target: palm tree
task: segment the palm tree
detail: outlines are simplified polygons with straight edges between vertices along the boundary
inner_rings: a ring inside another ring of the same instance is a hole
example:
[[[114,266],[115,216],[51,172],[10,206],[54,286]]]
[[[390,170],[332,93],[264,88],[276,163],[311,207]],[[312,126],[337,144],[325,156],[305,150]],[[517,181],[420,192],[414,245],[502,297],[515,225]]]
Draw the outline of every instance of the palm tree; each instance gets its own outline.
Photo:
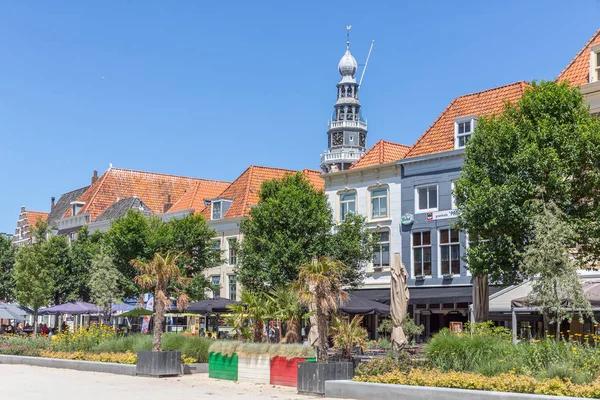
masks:
[[[363,317],[356,314],[350,322],[347,317],[342,318],[334,316],[330,332],[333,337],[334,348],[342,350],[342,357],[347,360],[352,360],[352,350],[357,347],[364,351],[368,337],[368,333],[366,329],[361,326]]]
[[[299,333],[301,326],[301,320],[303,313],[303,308],[300,302],[298,290],[292,286],[281,286],[274,289],[267,297],[272,304],[273,316],[278,319],[285,321],[286,332],[283,341],[286,343],[300,343],[300,337]]]
[[[163,323],[165,308],[170,307],[170,299],[167,291],[170,285],[174,284],[180,287],[188,286],[190,279],[184,276],[176,262],[180,254],[169,251],[164,256],[156,252],[152,261],[146,262],[136,259],[131,261],[131,265],[138,270],[140,274],[135,277],[134,281],[144,289],[154,290],[155,305],[154,324],[153,351],[160,351],[163,328]],[[186,308],[188,301],[188,295],[176,286],[173,290],[177,293],[177,307],[180,309]]]
[[[248,314],[244,305],[240,303],[233,303],[226,306],[231,312],[225,316],[225,323],[233,328],[234,336],[234,340],[248,340],[252,337],[252,333],[249,326],[245,325],[248,318]]]
[[[337,311],[339,304],[345,303],[348,299],[348,294],[341,288],[344,275],[346,268],[341,262],[324,257],[322,257],[300,267],[298,278],[299,295],[302,303],[306,305],[311,313],[311,332],[316,325],[317,333],[317,338],[311,338],[311,345],[316,348],[317,356],[317,361],[326,363],[328,359],[328,344],[327,340],[329,313]]]
[[[270,301],[261,293],[243,290],[241,294],[241,301],[245,306],[247,316],[251,321],[253,325],[254,337],[254,342],[259,343],[263,341],[264,325],[265,321],[270,317]]]

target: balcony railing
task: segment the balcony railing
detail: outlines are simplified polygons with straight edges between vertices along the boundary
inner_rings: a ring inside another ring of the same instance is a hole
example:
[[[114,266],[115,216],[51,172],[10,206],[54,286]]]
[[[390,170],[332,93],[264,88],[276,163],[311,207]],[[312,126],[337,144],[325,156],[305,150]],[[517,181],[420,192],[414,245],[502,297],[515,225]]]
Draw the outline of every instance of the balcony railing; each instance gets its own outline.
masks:
[[[331,121],[329,124],[329,129],[342,128],[356,128],[367,129],[367,123],[366,123],[362,121],[352,121],[344,120],[342,121]]]
[[[321,156],[321,163],[325,163],[327,162],[344,160],[345,161],[352,162],[358,160],[362,156],[361,152],[355,151],[357,152],[334,152],[326,153]]]

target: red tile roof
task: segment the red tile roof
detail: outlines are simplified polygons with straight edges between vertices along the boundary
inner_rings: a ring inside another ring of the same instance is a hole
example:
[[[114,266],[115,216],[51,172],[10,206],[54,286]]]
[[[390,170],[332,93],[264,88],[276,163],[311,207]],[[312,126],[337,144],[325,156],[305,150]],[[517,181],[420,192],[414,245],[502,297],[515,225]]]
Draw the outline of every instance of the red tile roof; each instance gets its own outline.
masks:
[[[527,82],[517,82],[511,84],[475,93],[464,95],[453,100],[442,113],[416,142],[408,153],[404,158],[419,156],[453,150],[454,148],[454,122],[456,118],[471,116],[479,116],[488,115],[501,112],[506,102],[515,102],[523,95],[524,91],[527,86]]]
[[[46,221],[47,217],[48,217],[49,213],[26,210],[26,215],[27,223],[31,228],[35,227],[36,223],[40,220],[42,221]]]
[[[215,181],[201,181],[196,183],[193,189],[186,192],[173,206],[168,212],[187,210],[201,210],[205,207],[204,202],[205,199],[210,199],[215,198],[229,186],[229,183],[224,184],[221,182],[215,185]]]
[[[288,175],[296,173],[298,171],[258,166],[250,166],[232,183],[224,191],[213,198],[231,199],[232,203],[225,215],[223,219],[235,218],[239,217],[248,216],[248,210],[259,202],[259,192],[264,181],[275,179],[280,179]],[[324,190],[324,181],[320,176],[322,172],[313,170],[306,169],[301,172],[318,190]],[[205,216],[207,220],[211,219],[210,211],[212,207],[208,206],[201,209],[201,214]]]
[[[570,84],[574,86],[578,86],[589,83],[590,65],[590,55],[591,47],[600,44],[600,30],[598,30],[577,54],[565,69],[561,72],[557,78],[558,81],[569,81]]]
[[[365,154],[350,167],[350,169],[354,169],[366,167],[396,161],[403,158],[409,151],[411,147],[409,146],[383,140],[379,140],[376,144],[371,147]]]
[[[228,186],[229,182],[216,181],[156,173],[114,168],[110,168],[91,186],[77,200],[85,203],[79,213],[89,213],[91,222],[110,206],[119,200],[135,196],[141,199],[147,207],[157,214],[163,213],[165,204],[171,195],[171,202],[175,204],[188,192],[193,191],[210,194],[217,193]],[[64,217],[71,216],[71,210],[66,210]]]

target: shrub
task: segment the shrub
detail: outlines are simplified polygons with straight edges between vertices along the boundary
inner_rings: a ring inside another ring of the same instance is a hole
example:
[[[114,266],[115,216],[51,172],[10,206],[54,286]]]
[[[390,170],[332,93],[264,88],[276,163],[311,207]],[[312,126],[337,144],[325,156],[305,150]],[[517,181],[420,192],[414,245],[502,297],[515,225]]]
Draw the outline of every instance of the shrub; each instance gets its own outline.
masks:
[[[261,355],[272,357],[282,357],[287,359],[298,358],[311,358],[316,356],[313,348],[309,346],[305,346],[298,344],[280,344],[258,343],[249,343],[233,341],[212,341],[209,351],[213,353],[218,353],[227,356],[234,354],[238,354],[246,356]]]
[[[103,342],[116,336],[116,332],[112,327],[105,325],[92,324],[89,327],[81,329],[76,332],[64,331],[52,337],[51,346],[52,350],[59,351],[89,351]]]
[[[162,350],[177,350],[181,351],[184,358],[188,358],[192,360],[196,363],[208,363],[208,352],[210,346],[213,342],[212,340],[195,336],[186,336],[174,333],[163,334],[162,345]]]
[[[94,352],[100,352],[117,353],[130,351],[136,353],[139,351],[147,350],[151,350],[152,346],[152,337],[144,334],[131,334],[133,335],[118,337],[118,336],[110,338],[96,345],[92,350]]]
[[[237,353],[238,348],[244,343],[237,341],[229,341],[217,340],[212,343],[209,348],[209,352],[219,354],[226,356],[231,356]]]
[[[131,352],[119,353],[88,353],[80,351],[72,352],[42,351],[39,353],[43,357],[54,358],[58,359],[79,360],[125,364],[136,364],[137,358],[136,354]]]

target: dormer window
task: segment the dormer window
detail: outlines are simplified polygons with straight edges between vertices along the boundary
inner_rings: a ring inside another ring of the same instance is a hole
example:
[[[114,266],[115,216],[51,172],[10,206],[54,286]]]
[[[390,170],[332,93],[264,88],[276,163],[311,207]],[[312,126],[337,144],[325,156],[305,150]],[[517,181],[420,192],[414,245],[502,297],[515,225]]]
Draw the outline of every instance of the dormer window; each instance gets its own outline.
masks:
[[[475,117],[465,117],[463,118],[459,118],[455,120],[455,149],[465,148],[466,145],[470,138],[473,131],[475,127]]]
[[[590,83],[596,82],[600,82],[600,45],[593,47],[591,52],[590,67]]]
[[[211,201],[211,220],[218,220],[222,219],[227,212],[232,202],[231,200],[216,199]]]
[[[78,214],[79,212],[83,207],[85,203],[84,202],[80,202],[76,201],[69,204],[71,204],[72,212],[72,216],[74,216]]]

